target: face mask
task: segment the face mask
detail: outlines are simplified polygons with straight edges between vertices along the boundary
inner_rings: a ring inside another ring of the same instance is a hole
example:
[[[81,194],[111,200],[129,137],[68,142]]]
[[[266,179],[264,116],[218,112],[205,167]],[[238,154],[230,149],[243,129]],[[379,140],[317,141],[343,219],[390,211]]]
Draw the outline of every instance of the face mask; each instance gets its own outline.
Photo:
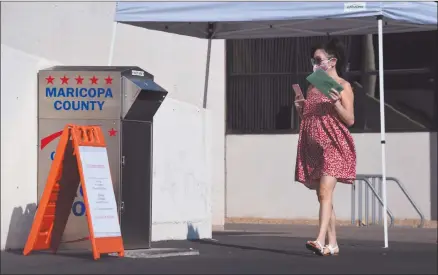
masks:
[[[326,71],[331,67],[326,64],[323,65],[314,65],[313,67],[313,71],[317,71],[315,70],[320,69]]]
[[[312,58],[311,61],[311,62],[313,66],[313,71],[317,71],[315,70],[320,69],[326,71],[332,67],[332,66],[329,65],[329,63],[332,59],[332,58],[321,61],[318,61]]]

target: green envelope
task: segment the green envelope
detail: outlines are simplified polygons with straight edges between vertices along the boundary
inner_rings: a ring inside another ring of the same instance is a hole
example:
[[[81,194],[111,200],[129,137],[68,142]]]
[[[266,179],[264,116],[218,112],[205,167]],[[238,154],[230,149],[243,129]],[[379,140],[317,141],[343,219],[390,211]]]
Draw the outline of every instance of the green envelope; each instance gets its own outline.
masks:
[[[330,98],[329,93],[329,91],[333,88],[340,93],[343,89],[343,87],[332,78],[324,71],[320,69],[318,69],[307,77],[306,79],[315,87],[322,93],[326,96]]]

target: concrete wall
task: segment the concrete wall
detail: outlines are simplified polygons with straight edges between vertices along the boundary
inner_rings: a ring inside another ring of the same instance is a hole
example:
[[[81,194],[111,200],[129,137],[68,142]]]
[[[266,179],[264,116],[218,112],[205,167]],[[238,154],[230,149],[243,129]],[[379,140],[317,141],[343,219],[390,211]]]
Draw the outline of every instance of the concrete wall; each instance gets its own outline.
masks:
[[[227,194],[227,218],[296,219],[318,219],[318,205],[314,191],[310,191],[300,184],[294,182],[294,177],[296,150],[299,135],[227,135]],[[436,219],[436,188],[437,182],[436,173],[438,165],[436,161],[436,133],[412,133],[410,134],[387,134],[387,175],[398,178],[404,185],[427,219]],[[381,173],[381,163],[380,134],[354,134],[358,159],[357,168],[357,174],[372,174]],[[388,206],[393,212],[396,219],[417,219],[418,216],[402,193],[393,182],[388,182]],[[349,220],[351,216],[351,190],[348,185],[338,184],[335,193],[335,209],[338,219]]]
[[[212,224],[223,225],[224,213],[224,41],[213,41],[208,108],[206,113],[201,107],[204,77],[207,41],[141,29],[118,24],[113,65],[137,65],[155,75],[157,83],[169,91],[169,96],[157,114],[154,126],[154,150],[153,225],[152,240],[187,238],[191,225],[201,238],[210,237]],[[1,2],[2,61],[1,104],[1,147],[2,172],[1,177],[1,247],[23,247],[37,201],[36,167],[37,138],[36,125],[36,74],[38,70],[55,64],[76,65],[107,65],[110,47],[115,3],[84,2],[8,3]]]
[[[207,148],[211,146],[211,121],[209,113],[192,105],[171,99],[164,102],[162,107],[156,115],[154,125],[154,152],[153,187],[153,204],[152,215],[153,219],[152,240],[159,240],[193,238],[206,238],[211,237],[211,182],[209,157]]]

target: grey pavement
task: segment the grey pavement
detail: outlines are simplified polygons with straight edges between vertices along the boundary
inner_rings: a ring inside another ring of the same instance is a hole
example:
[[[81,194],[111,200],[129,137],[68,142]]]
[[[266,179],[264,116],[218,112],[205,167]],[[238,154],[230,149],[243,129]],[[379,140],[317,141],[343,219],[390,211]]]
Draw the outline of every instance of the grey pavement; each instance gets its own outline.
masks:
[[[166,241],[153,243],[153,248],[174,248],[185,250],[199,251],[199,255],[161,258],[126,258],[104,257],[98,261],[93,261],[90,253],[71,253],[61,252],[56,255],[45,253],[34,253],[26,257],[14,252],[1,252],[1,274],[90,274],[237,274],[366,274],[374,273],[393,274],[437,274],[437,254],[436,229],[394,228],[390,230],[390,248],[382,248],[383,243],[382,239],[383,235],[382,227],[367,228],[349,227],[339,227],[340,256],[320,257],[307,252],[304,245],[307,239],[314,237],[317,229],[315,226],[283,225],[233,225],[227,225],[225,231],[214,233],[212,240],[185,241]]]
[[[276,224],[227,224],[225,228],[228,231],[240,231],[257,232],[261,234],[268,234],[273,233],[277,235],[281,232],[281,236],[288,237],[314,238],[317,234],[318,226],[308,225],[298,225]],[[404,242],[427,243],[436,242],[437,238],[437,228],[419,228],[396,226],[388,229],[390,242]],[[369,241],[380,241],[383,246],[384,235],[383,226],[370,226],[366,227],[346,226],[338,226],[336,227],[338,238],[345,239],[349,239]]]

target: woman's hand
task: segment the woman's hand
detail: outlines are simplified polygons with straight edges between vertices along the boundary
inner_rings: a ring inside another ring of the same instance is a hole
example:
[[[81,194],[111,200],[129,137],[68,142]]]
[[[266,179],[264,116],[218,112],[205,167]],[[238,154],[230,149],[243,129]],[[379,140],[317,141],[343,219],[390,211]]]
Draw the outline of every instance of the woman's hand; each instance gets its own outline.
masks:
[[[338,103],[341,98],[340,93],[336,90],[333,88],[329,91],[329,95],[333,104]]]
[[[296,94],[294,103],[299,115],[300,115],[301,119],[302,118],[303,108],[305,100],[305,98],[301,95],[297,95]]]
[[[305,99],[295,99],[294,103],[297,109],[302,109],[305,101]]]

